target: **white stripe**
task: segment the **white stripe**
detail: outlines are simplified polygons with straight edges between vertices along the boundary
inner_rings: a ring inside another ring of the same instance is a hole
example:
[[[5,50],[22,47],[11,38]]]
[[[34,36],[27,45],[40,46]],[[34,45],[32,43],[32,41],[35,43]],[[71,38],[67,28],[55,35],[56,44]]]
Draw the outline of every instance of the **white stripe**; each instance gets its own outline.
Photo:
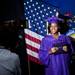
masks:
[[[25,39],[26,43],[29,45],[38,49],[40,48],[40,44],[38,44],[26,38]]]
[[[29,35],[40,40],[42,40],[42,39],[44,36],[38,34],[28,29],[24,29],[24,32]]]
[[[29,49],[27,49],[27,54],[28,54],[36,58],[39,58],[38,53],[35,52]]]

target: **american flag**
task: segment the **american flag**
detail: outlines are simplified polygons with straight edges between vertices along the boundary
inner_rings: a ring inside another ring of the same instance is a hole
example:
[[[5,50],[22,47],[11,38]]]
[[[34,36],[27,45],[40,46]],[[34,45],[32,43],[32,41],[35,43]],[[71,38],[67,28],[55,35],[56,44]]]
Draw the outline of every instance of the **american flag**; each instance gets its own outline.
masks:
[[[46,19],[49,17],[53,16],[57,16],[58,14],[58,9],[55,7],[51,5],[45,3],[40,0],[39,1],[35,0],[25,0],[24,4],[24,8],[25,14],[24,12],[25,17],[28,22],[28,28],[27,28],[24,30],[25,34],[26,48],[29,59],[30,60],[32,60],[34,62],[40,63],[39,60],[39,58],[38,53],[41,41],[43,37],[47,34],[47,30]]]

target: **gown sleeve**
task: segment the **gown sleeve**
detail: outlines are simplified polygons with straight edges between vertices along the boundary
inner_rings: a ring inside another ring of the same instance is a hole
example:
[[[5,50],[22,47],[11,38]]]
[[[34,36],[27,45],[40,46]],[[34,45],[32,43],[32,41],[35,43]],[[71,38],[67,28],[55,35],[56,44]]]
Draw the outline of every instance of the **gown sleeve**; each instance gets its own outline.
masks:
[[[72,54],[74,51],[72,44],[70,37],[67,36],[66,39],[69,45],[70,53]]]
[[[47,65],[48,65],[49,61],[49,57],[48,48],[48,43],[47,39],[43,38],[40,46],[39,54],[39,58],[42,63],[42,64]]]

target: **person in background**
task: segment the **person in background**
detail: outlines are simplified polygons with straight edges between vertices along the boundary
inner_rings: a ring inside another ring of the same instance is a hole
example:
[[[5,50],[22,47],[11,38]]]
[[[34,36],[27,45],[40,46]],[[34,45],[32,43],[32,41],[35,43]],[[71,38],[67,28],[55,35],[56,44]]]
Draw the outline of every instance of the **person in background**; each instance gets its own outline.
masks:
[[[44,66],[45,68],[45,75],[69,75],[69,71],[70,57],[73,50],[71,42],[69,37],[64,35],[65,34],[60,34],[61,28],[61,24],[59,24],[63,22],[63,19],[56,17],[50,17],[52,18],[48,18],[47,20],[49,24],[48,29],[48,30],[50,34],[48,35],[43,38],[40,46],[39,54],[39,58],[43,65],[46,65]]]
[[[12,51],[8,49],[12,49],[10,47],[11,44],[12,46],[11,42],[12,44],[12,40],[14,36],[13,35],[7,28],[7,30],[3,29],[1,29],[0,32],[0,75],[21,75],[20,62],[19,57],[16,53],[10,52]]]

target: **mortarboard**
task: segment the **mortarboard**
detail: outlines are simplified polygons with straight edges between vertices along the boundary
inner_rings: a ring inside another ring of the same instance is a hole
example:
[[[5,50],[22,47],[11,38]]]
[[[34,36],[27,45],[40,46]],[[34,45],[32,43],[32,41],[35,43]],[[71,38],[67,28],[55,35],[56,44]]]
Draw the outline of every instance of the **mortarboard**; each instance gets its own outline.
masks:
[[[47,20],[48,23],[54,23],[63,22],[64,20],[60,18],[56,17],[49,17]]]

